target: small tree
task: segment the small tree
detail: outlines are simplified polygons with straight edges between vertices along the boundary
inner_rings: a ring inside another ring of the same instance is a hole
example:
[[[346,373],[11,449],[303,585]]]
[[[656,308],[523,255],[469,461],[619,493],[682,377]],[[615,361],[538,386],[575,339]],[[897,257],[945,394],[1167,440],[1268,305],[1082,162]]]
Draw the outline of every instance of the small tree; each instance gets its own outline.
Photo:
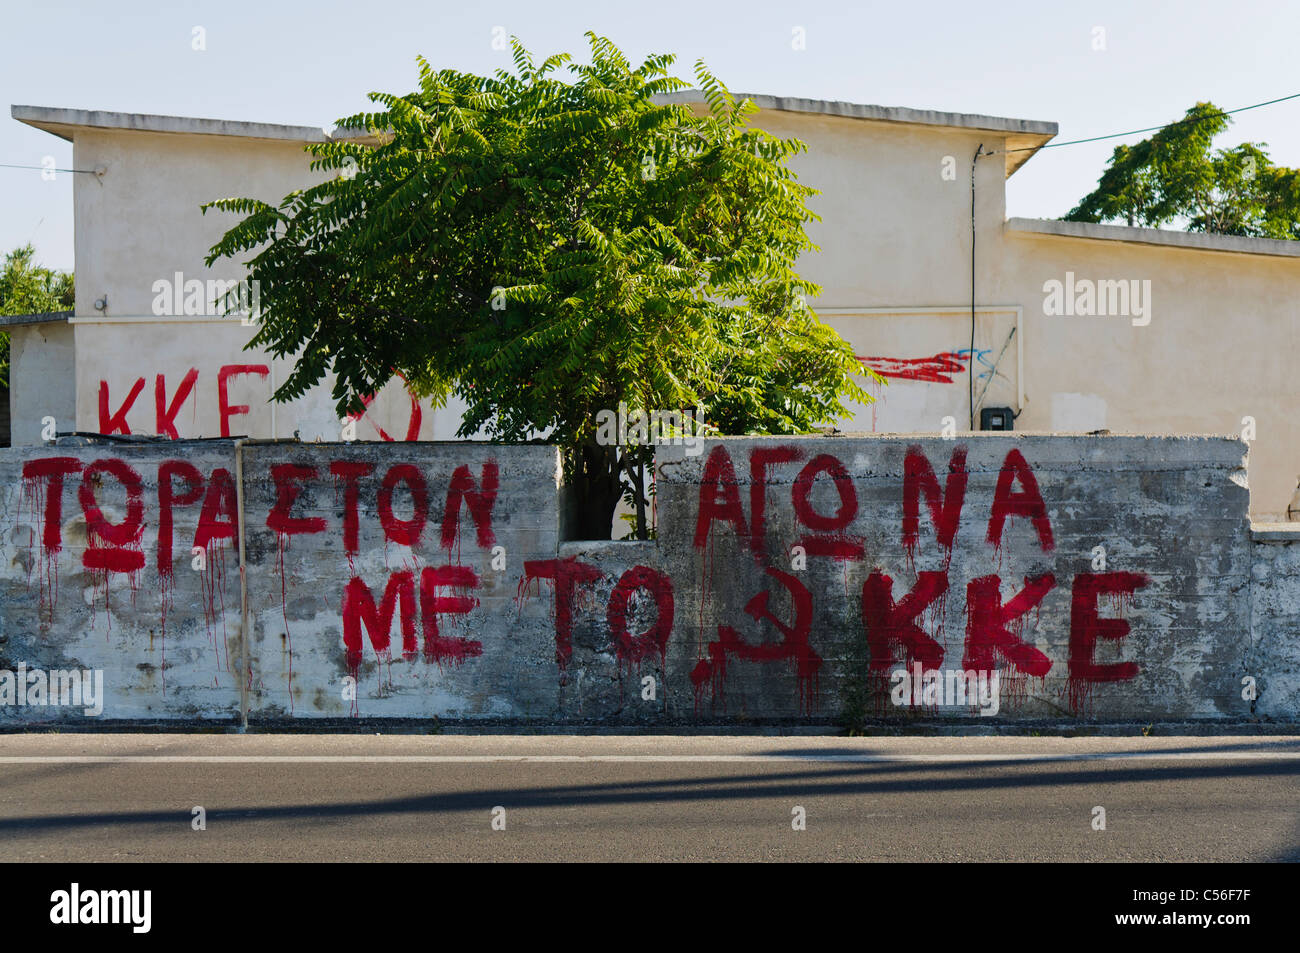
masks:
[[[1212,140],[1227,128],[1232,119],[1206,101],[1190,108],[1183,118],[1133,146],[1118,145],[1096,189],[1064,217],[1068,221],[1097,222],[1119,220],[1156,228],[1180,220],[1191,231],[1286,239],[1300,239],[1300,171],[1273,165],[1261,143],[1243,143],[1233,148],[1212,150]]]
[[[71,274],[36,265],[34,245],[26,244],[5,255],[0,272],[0,315],[21,315],[70,310],[73,306],[73,278]],[[0,333],[0,388],[9,388],[10,345],[8,333]]]
[[[460,436],[484,429],[495,439],[517,441],[543,437],[563,447],[566,475],[579,498],[579,531],[584,538],[607,538],[618,499],[627,491],[643,514],[646,448],[601,441],[596,416],[625,402],[633,411],[703,409],[710,428],[723,433],[803,433],[847,414],[843,400],[870,401],[853,377],[862,371],[848,346],[804,304],[820,290],[793,270],[798,256],[814,247],[804,231],[812,189],[799,183],[785,161],[805,146],[749,127],[754,103],[738,100],[699,63],[694,70],[709,106],[702,116],[683,104],[657,104],[652,97],[688,86],[668,73],[673,56],[651,56],[634,69],[612,42],[589,33],[591,63],[572,66],[569,54],[555,54],[539,64],[513,39],[514,70],[487,77],[433,68],[419,58],[419,90],[406,95],[370,94],[385,109],[339,120],[355,137],[309,145],[314,168],[334,174],[317,186],[293,193],[277,206],[242,197],[209,204],[244,216],[211,251],[207,262],[252,251],[248,277],[260,282],[262,324],[250,344],[298,361],[274,398],[295,399],[331,371],[339,415],[359,410],[362,399],[400,372],[415,390],[441,405],[453,392],[469,404]],[[555,77],[565,66],[571,82]]]

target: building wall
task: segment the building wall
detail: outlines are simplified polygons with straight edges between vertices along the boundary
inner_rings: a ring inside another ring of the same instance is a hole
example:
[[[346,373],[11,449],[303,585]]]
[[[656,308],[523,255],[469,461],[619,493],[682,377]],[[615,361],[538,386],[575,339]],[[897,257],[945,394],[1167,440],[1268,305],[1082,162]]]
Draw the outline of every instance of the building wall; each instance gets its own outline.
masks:
[[[809,228],[821,248],[800,265],[824,289],[813,305],[870,366],[889,375],[873,406],[857,407],[841,429],[864,432],[933,432],[969,426],[972,389],[978,405],[1011,407],[1019,430],[1155,433],[1239,433],[1245,416],[1254,418],[1252,512],[1259,519],[1283,518],[1300,472],[1297,434],[1287,409],[1299,396],[1286,363],[1297,316],[1293,296],[1300,260],[1013,232],[1005,224],[1004,156],[976,164],[976,317],[972,352],[970,161],[977,145],[998,152],[1006,141],[997,133],[768,111],[755,120],[774,134],[803,138],[810,150],[792,161],[802,179],[823,191],[809,203],[823,219]],[[200,203],[225,195],[251,195],[273,201],[313,180],[300,143],[215,136],[79,130],[74,153],[78,168],[106,168],[104,177],[79,176],[76,186],[78,285],[76,328],[76,423],[79,430],[97,431],[121,408],[139,379],[145,382],[123,417],[132,433],[160,432],[156,397],[160,374],[168,407],[186,374],[197,369],[199,378],[174,419],[182,438],[222,434],[218,376],[223,366],[266,365],[268,376],[232,375],[226,404],[251,408],[246,415],[226,416],[231,434],[334,439],[341,428],[328,397],[329,381],[295,406],[269,407],[265,401],[288,367],[242,347],[251,331],[220,322],[138,322],[151,314],[155,280],[211,276],[201,259],[235,217],[197,211]],[[1144,328],[1121,317],[1045,316],[1043,284],[1068,272],[1082,278],[1151,280],[1153,318]],[[421,406],[416,427],[410,398],[395,381],[381,393],[358,428],[360,437],[450,439],[459,425],[461,406]],[[95,312],[93,301],[107,293],[107,313]],[[227,262],[212,277],[238,277]]]
[[[69,432],[77,428],[75,400],[76,394],[74,328],[65,321],[9,328],[11,354],[9,403],[11,418],[11,444],[16,447],[42,443],[42,432],[47,429],[45,418],[54,417],[55,432]]]
[[[1091,405],[1087,429],[1107,428],[1118,433],[1242,433],[1244,417],[1254,418],[1257,437],[1250,443],[1252,512],[1259,519],[1283,519],[1300,473],[1300,434],[1291,409],[1300,399],[1300,387],[1288,360],[1298,336],[1300,260],[1007,232],[996,294],[1025,303],[1026,390],[1028,401],[1018,427],[1041,431],[1073,429],[1070,408]],[[1151,281],[1151,323],[1140,327],[1124,316],[1044,316],[1042,285],[1050,279],[1064,280],[1067,270],[1081,279],[1138,279]]]
[[[1007,406],[1021,413],[1014,426],[1033,432],[1110,430],[1119,433],[1242,433],[1244,417],[1254,418],[1257,437],[1251,442],[1252,514],[1260,520],[1283,519],[1300,473],[1300,433],[1289,409],[1300,400],[1300,388],[1287,360],[1296,337],[1300,259],[1053,236],[1014,230],[1006,226],[1001,157],[977,164],[976,196],[975,393],[982,406]],[[843,430],[939,432],[947,415],[964,430],[969,420],[970,282],[970,160],[979,141],[996,151],[1004,144],[989,134],[952,129],[932,130],[790,113],[762,113],[755,121],[774,132],[803,138],[810,150],[793,161],[802,179],[825,193],[809,203],[823,218],[811,230],[823,248],[802,269],[826,289],[813,306],[872,366],[891,374],[875,405],[860,409]],[[1125,316],[1049,316],[1044,313],[1044,282],[1066,279],[1066,271],[1088,280],[1136,279],[1151,282],[1151,322],[1138,328]],[[957,158],[957,181],[944,181],[939,173],[944,155]],[[1007,340],[1019,311],[1018,339]]]
[[[76,325],[76,420],[79,431],[166,434],[168,424],[184,439],[241,434],[262,439],[298,434],[304,439],[339,440],[343,425],[333,408],[331,376],[293,405],[272,406],[269,395],[287,378],[291,364],[259,349],[244,350],[255,329],[234,318],[186,315],[175,307],[175,288],[189,281],[234,280],[245,274],[240,263],[224,259],[207,268],[202,264],[209,250],[240,217],[216,210],[201,214],[202,203],[235,195],[277,203],[289,192],[318,181],[300,142],[220,136],[79,130],[73,152],[79,168],[105,169],[103,177],[82,176],[75,190],[77,274]],[[399,380],[381,390],[355,427],[358,439],[450,439],[460,424],[461,404],[440,408],[409,395]],[[169,282],[172,314],[157,316],[158,281]],[[107,296],[108,308],[100,312],[93,303]],[[230,407],[248,407],[247,413],[229,413]],[[179,398],[174,417],[168,413]]]
[[[84,440],[0,453],[0,704],[6,670],[100,670],[106,686],[103,712],[1,703],[0,725],[99,720],[288,722],[354,718],[555,724],[825,722],[846,717],[1021,722],[1297,720],[1294,607],[1300,602],[1291,543],[1252,540],[1238,441],[1225,438],[1050,437],[982,434],[955,441],[934,437],[725,439],[658,451],[660,532],[655,542],[580,542],[561,539],[559,455],[555,447],[453,443],[88,445]],[[892,700],[896,672],[918,665],[935,672],[998,672],[997,711],[925,698]],[[1256,697],[1244,697],[1245,677],[1255,679]]]

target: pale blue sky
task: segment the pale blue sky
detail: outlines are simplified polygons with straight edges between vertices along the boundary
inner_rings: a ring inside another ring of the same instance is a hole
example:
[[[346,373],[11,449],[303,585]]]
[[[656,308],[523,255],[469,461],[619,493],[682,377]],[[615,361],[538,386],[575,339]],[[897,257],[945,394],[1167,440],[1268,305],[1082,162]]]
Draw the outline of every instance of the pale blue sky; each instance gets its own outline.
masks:
[[[634,57],[672,51],[685,78],[698,57],[735,90],[1058,121],[1062,140],[1105,134],[1172,121],[1195,101],[1208,99],[1227,109],[1300,92],[1295,40],[1300,34],[1300,3],[1288,0],[1230,3],[1202,0],[1065,3],[1028,0],[982,4],[917,0],[889,3],[643,0],[635,3],[474,2],[452,3],[409,0],[224,0],[217,2],[3,0],[0,35],[0,163],[37,165],[48,154],[67,167],[71,145],[8,118],[8,105],[16,103],[330,126],[336,118],[364,108],[368,90],[405,92],[414,86],[414,56],[422,53],[436,66],[483,72],[509,65],[508,54],[492,49],[493,27],[518,35],[534,52],[582,51],[587,28],[607,35]],[[0,168],[0,250],[33,240],[44,264],[73,267],[71,175],[45,183],[39,172]],[[1043,151],[1009,180],[1008,214],[1033,217],[1059,217],[1093,186],[1115,141]],[[1300,167],[1300,99],[1243,114],[1219,144],[1265,140],[1278,163]],[[192,50],[193,27],[206,30],[206,51]],[[1106,51],[1093,51],[1094,27],[1105,28]],[[792,50],[793,28],[805,29],[806,50]]]

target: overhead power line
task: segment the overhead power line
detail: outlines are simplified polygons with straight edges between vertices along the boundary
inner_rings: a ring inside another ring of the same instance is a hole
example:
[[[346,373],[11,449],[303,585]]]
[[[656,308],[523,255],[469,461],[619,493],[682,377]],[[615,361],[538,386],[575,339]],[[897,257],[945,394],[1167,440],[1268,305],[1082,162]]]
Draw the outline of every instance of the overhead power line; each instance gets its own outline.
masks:
[[[1094,142],[1125,137],[1141,133],[1157,131],[1238,113],[1299,98],[1300,92],[1286,96],[1230,110],[1222,111],[1203,116],[1187,117],[1162,125],[1099,136],[1060,142],[1048,143],[1041,146],[1002,150],[1003,153],[1033,151]],[[999,153],[985,153],[986,156]]]
[[[46,171],[75,173],[86,174],[97,174],[97,170],[83,170],[59,168],[51,168],[44,166],[20,165],[8,164],[0,163],[0,167],[7,168]]]

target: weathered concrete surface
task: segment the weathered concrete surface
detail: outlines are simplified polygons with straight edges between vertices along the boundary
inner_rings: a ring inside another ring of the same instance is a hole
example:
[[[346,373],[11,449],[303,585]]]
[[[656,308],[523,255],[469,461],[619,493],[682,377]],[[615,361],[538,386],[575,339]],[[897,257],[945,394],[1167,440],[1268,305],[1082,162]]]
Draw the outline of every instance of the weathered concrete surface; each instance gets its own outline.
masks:
[[[1300,704],[1300,528],[1295,523],[1266,528],[1257,526],[1253,532],[1251,597],[1252,609],[1252,644],[1248,673],[1257,678],[1260,689],[1256,709],[1259,714],[1280,719],[1295,718]]]
[[[3,503],[0,608],[0,670],[15,670],[21,662],[31,669],[100,669],[108,696],[102,717],[128,719],[235,719],[239,712],[239,609],[238,560],[220,540],[204,546],[204,571],[190,569],[201,505],[171,506],[173,560],[163,560],[170,572],[159,572],[159,465],[181,458],[205,477],[234,470],[231,445],[212,443],[167,447],[114,444],[70,446],[12,449],[0,454],[0,492]],[[102,549],[102,538],[90,546],[87,516],[79,500],[84,479],[106,521],[122,525],[128,518],[128,493],[111,473],[85,473],[96,461],[112,459],[139,476],[141,535],[124,546],[143,566],[136,572],[102,572],[86,567]],[[0,717],[9,722],[86,721],[81,707],[0,706]],[[63,472],[61,493],[53,494],[50,477],[34,475],[44,465]]]
[[[362,718],[553,724],[817,722],[843,718],[1099,721],[1298,720],[1300,560],[1291,544],[1251,540],[1241,442],[1225,438],[1067,437],[1002,434],[962,437],[764,438],[709,441],[699,455],[661,446],[657,495],[659,535],[652,543],[562,541],[558,452],[552,447],[475,444],[106,443],[14,449],[0,454],[0,669],[101,669],[107,686],[102,715],[70,707],[0,704],[0,725],[114,719],[287,723]],[[931,671],[998,671],[997,714],[945,699],[890,700],[894,672],[917,665]],[[242,468],[247,613],[241,613],[235,474]],[[55,515],[52,470],[66,473]],[[1246,676],[1256,679],[1257,699],[1242,696]]]

